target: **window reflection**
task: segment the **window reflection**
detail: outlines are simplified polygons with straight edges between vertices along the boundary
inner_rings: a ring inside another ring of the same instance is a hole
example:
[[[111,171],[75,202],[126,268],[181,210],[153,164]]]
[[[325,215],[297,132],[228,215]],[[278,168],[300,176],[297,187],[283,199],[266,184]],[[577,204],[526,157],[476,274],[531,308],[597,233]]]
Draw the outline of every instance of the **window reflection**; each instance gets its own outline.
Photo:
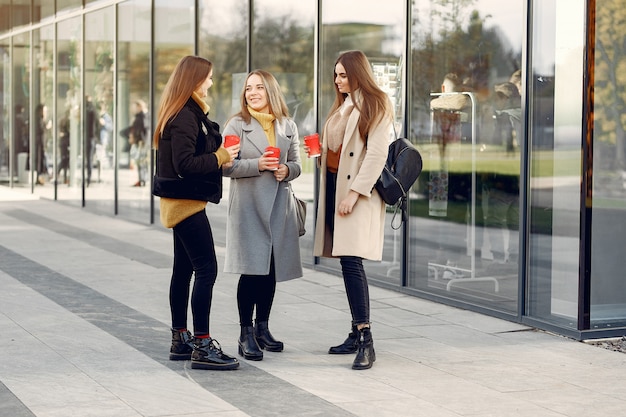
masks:
[[[115,21],[114,8],[110,7],[85,15],[85,95],[84,100],[85,112],[84,139],[82,145],[82,151],[87,205],[97,206],[101,211],[109,213],[113,212],[114,180],[113,113],[114,103],[114,35]],[[62,162],[63,156],[62,152],[69,153],[64,147],[60,137],[59,146]]]
[[[330,0],[323,0],[321,5],[322,15],[319,86],[320,114],[320,126],[322,126],[335,96],[334,89],[334,65],[339,54],[344,51],[358,49],[364,52],[371,64],[380,87],[386,91],[394,104],[396,112],[396,126],[402,126],[402,110],[398,92],[402,91],[403,37],[402,33],[404,10],[404,1],[400,0],[387,1],[383,9],[376,0],[334,2]],[[382,262],[364,262],[368,269],[368,276],[400,284],[401,233],[387,226],[385,230],[386,235]],[[319,263],[337,268],[336,260],[321,258]],[[393,213],[387,215],[386,224],[390,225]]]
[[[411,241],[409,271],[409,286],[504,311],[514,312],[517,307],[519,220],[519,183],[522,136],[520,84],[518,80],[521,61],[523,1],[501,2],[489,0],[462,2],[438,2],[419,0],[413,6],[412,45],[409,135],[424,157],[424,169],[411,195]]]
[[[531,115],[532,121],[531,154],[530,232],[529,249],[529,296],[528,311],[529,315],[572,328],[577,328],[578,306],[578,282],[580,235],[580,191],[581,161],[582,79],[584,40],[584,1],[543,1],[535,14],[533,48]]]
[[[117,163],[117,178],[118,208],[120,213],[142,222],[150,221],[149,209],[150,199],[149,182],[146,176],[146,166],[149,166],[149,152],[147,152],[146,136],[148,136],[150,118],[148,106],[150,102],[151,80],[150,68],[151,38],[151,0],[135,0],[118,4],[117,86],[117,107],[111,115],[116,122],[116,130],[113,131],[114,153]],[[141,118],[143,126],[132,128],[136,118]],[[164,19],[160,13],[158,22]],[[163,31],[167,28],[163,23]],[[143,186],[140,177],[144,182]]]
[[[626,285],[621,262],[615,262],[623,257],[623,249],[626,245],[626,136],[622,122],[626,109],[626,102],[621,94],[616,94],[626,83],[623,71],[618,70],[626,63],[626,57],[622,50],[612,47],[626,38],[626,28],[616,22],[623,8],[623,2],[614,0],[596,3],[596,31],[594,91],[593,186],[593,194],[591,248],[591,328],[626,326]]]
[[[77,204],[82,204],[82,163],[81,158],[83,135],[81,128],[82,122],[83,99],[81,95],[82,87],[82,70],[81,65],[82,59],[80,54],[82,41],[81,18],[73,18],[59,23],[57,27],[57,102],[56,106],[57,110],[56,118],[58,126],[63,128],[69,138],[63,137],[63,143],[59,142],[62,147],[59,151],[59,165],[64,157],[63,166],[68,161],[67,178],[62,171],[63,186],[57,186],[59,199],[67,200]],[[64,149],[66,144],[69,144],[68,149]]]

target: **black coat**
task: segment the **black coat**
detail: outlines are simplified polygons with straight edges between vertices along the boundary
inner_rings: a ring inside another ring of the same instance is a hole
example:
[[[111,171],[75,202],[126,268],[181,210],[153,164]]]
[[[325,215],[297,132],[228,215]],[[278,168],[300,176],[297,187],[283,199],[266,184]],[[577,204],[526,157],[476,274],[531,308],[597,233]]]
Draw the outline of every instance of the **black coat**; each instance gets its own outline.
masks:
[[[153,182],[153,194],[162,197],[198,200],[218,203],[222,195],[222,171],[218,164],[217,158],[214,152],[220,147],[222,140],[218,124],[209,120],[200,107],[191,97],[176,117],[167,123],[158,144],[156,175]]]

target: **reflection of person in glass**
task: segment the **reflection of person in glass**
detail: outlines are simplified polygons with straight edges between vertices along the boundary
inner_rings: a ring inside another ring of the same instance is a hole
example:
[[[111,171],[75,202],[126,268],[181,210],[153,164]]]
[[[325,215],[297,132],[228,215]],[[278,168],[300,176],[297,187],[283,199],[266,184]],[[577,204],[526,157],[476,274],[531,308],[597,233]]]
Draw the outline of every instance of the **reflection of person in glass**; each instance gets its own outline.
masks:
[[[218,203],[222,193],[222,168],[231,164],[239,149],[239,145],[226,149],[222,147],[219,126],[208,118],[209,107],[204,100],[212,83],[212,63],[201,57],[187,56],[179,61],[168,81],[162,95],[154,137],[154,146],[158,150],[156,174],[153,184],[153,193],[160,197],[160,218],[163,226],[173,229],[174,247],[174,260],[170,286],[170,297],[172,341],[169,360],[191,360],[191,367],[195,369],[227,370],[239,367],[237,359],[225,354],[217,341],[210,336],[209,321],[213,290],[218,270],[212,230],[205,211],[207,202]],[[195,271],[195,278],[191,294],[191,309],[193,317],[193,337],[187,329],[187,316],[191,279]]]
[[[352,365],[352,369],[369,369],[376,360],[370,328],[370,303],[367,279],[362,260],[382,260],[384,236],[385,204],[373,187],[383,169],[387,157],[392,121],[391,105],[387,96],[376,84],[370,64],[362,51],[349,51],[340,55],[334,67],[335,99],[328,116],[322,135],[321,175],[319,201],[314,248],[314,256],[339,258],[352,319],[352,331],[341,345],[330,347],[329,354],[357,354]]]
[[[15,106],[14,127],[14,137],[15,155],[22,153],[29,153],[29,143],[28,120],[26,117],[24,105],[19,104]],[[16,174],[18,168],[16,163],[14,162],[15,172]]]
[[[130,146],[130,158],[138,174],[137,181],[132,185],[136,187],[144,186],[147,182],[149,155],[149,147],[146,143],[146,139],[149,131],[148,124],[149,123],[147,107],[146,103],[142,100],[136,100],[133,105],[134,107],[134,116],[132,124],[120,132],[124,137],[128,138]]]
[[[68,171],[70,167],[70,111],[68,108],[59,122],[59,148],[60,160],[58,166],[56,176],[58,182],[61,171],[64,171],[63,180],[63,184],[69,184]]]
[[[40,104],[36,106],[35,115],[35,169],[38,175],[37,182],[38,185],[43,185],[45,177],[49,175],[48,170],[46,152],[45,154],[47,143],[47,133],[52,127],[52,122],[48,117],[48,107],[44,104]]]
[[[494,262],[498,263],[517,262],[518,258],[518,238],[517,234],[519,219],[519,174],[510,174],[499,172],[491,172],[486,175],[483,181],[488,200],[486,219]],[[508,154],[513,154],[518,145],[521,129],[521,101],[517,87],[513,83],[505,82],[495,86],[495,110],[494,114],[495,124],[495,143],[503,145]],[[518,163],[516,159],[510,163]]]
[[[86,167],[87,179],[86,186],[90,185],[91,181],[93,164],[93,158],[99,130],[98,115],[91,96],[86,96],[85,111],[86,116],[85,123],[85,136],[84,151],[86,159]]]
[[[263,356],[262,348],[268,351],[279,352],[283,350],[283,343],[275,339],[269,331],[268,322],[276,288],[276,282],[301,277],[302,272],[296,214],[289,183],[301,174],[298,131],[295,123],[289,116],[288,109],[278,83],[272,74],[262,70],[256,70],[248,74],[240,97],[241,111],[228,122],[223,134],[234,134],[241,138],[241,150],[239,156],[233,163],[232,167],[224,169],[224,175],[231,177],[227,232],[225,271],[240,274],[237,298],[241,330],[238,342],[240,355],[249,360],[261,360]],[[266,149],[269,145],[280,149],[279,161]],[[253,325],[253,314],[256,307],[255,327]]]

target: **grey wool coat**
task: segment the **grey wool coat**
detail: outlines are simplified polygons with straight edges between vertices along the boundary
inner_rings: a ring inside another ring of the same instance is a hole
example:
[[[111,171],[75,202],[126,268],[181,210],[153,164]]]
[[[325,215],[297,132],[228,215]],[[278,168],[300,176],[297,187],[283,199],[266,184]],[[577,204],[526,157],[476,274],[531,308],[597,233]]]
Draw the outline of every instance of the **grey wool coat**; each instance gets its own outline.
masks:
[[[258,160],[269,145],[267,137],[259,122],[252,118],[248,124],[238,116],[228,122],[223,131],[223,136],[234,134],[241,138],[241,150],[232,167],[223,169],[224,176],[230,177],[226,243],[225,272],[254,275],[269,275],[271,254],[274,253],[276,281],[284,281],[302,276],[297,219],[289,182],[301,175],[301,164],[299,150],[299,138],[296,124],[290,119],[274,122],[276,146],[280,148],[280,163],[288,166],[289,174],[282,182],[278,182],[271,171],[258,171]]]

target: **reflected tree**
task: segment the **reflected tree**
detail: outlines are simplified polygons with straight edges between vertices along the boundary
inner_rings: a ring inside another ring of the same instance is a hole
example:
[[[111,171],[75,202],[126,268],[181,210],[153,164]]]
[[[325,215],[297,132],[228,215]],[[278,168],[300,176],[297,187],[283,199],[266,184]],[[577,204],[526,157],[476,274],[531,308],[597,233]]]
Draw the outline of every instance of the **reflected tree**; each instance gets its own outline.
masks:
[[[596,165],[600,168],[626,170],[626,100],[626,11],[622,1],[611,0],[597,3],[596,16],[595,69],[594,98],[594,137],[599,141],[597,148],[604,163]]]

